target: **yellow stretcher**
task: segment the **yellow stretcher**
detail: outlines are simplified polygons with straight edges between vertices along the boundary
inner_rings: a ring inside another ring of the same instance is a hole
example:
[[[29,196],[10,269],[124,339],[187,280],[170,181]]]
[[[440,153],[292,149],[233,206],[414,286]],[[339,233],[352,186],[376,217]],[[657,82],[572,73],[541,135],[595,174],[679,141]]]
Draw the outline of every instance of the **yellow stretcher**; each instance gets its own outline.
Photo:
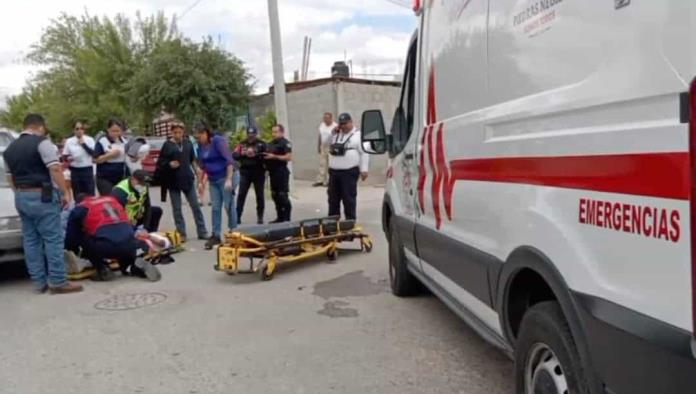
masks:
[[[371,252],[373,245],[371,238],[352,220],[342,221],[337,217],[327,217],[325,218],[304,220],[300,222],[292,222],[253,226],[243,226],[231,232],[226,233],[222,245],[217,248],[217,263],[214,270],[225,272],[230,275],[241,273],[259,273],[262,280],[271,280],[279,265],[293,263],[320,256],[325,256],[332,261],[337,259],[339,243],[359,240],[361,252]],[[240,269],[240,262],[242,258],[249,258],[249,269]]]

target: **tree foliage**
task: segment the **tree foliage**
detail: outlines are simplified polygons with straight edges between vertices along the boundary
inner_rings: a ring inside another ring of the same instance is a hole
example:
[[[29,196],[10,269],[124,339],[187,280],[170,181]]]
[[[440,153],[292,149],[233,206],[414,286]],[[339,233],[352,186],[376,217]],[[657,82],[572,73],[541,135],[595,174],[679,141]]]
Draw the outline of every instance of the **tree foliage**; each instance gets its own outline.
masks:
[[[275,112],[273,110],[269,109],[265,114],[256,118],[255,123],[260,133],[259,138],[264,141],[268,142],[272,140],[272,127],[277,124],[277,120]],[[229,138],[230,146],[234,147],[246,138],[246,127],[241,127],[234,133],[230,134]]]
[[[43,113],[50,127],[64,134],[68,133],[74,119],[85,119],[97,129],[101,129],[110,116],[120,116],[134,128],[145,129],[163,109],[187,120],[201,119],[224,126],[223,120],[226,115],[245,104],[249,93],[248,81],[250,77],[239,59],[213,45],[209,38],[199,44],[186,39],[179,33],[175,21],[158,14],[144,18],[137,14],[133,22],[121,14],[113,18],[84,15],[79,17],[62,14],[44,31],[40,40],[33,46],[28,59],[45,67],[25,88],[21,94],[8,99],[6,109],[0,113],[0,125],[18,129],[25,114],[30,111]]]
[[[249,76],[240,60],[217,48],[210,38],[200,43],[194,43],[186,39],[177,39],[166,42],[156,48],[133,79],[131,85],[133,94],[139,107],[176,113],[179,118],[190,124],[196,120],[205,119],[216,129],[227,129],[231,126],[235,109],[242,109],[248,101],[249,89],[247,82]]]

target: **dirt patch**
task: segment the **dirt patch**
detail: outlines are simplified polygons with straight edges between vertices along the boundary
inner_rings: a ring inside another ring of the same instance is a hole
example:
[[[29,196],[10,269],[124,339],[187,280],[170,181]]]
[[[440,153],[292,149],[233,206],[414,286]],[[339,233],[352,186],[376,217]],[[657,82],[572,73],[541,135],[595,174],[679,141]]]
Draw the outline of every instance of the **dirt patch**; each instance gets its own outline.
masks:
[[[386,291],[386,287],[384,283],[374,282],[368,277],[364,275],[363,271],[355,271],[330,280],[316,283],[312,294],[327,300],[331,298],[358,297],[376,295]]]
[[[353,308],[346,308],[350,303],[343,301],[330,301],[325,303],[323,309],[318,311],[318,314],[327,316],[331,318],[354,318],[359,315],[357,310]]]

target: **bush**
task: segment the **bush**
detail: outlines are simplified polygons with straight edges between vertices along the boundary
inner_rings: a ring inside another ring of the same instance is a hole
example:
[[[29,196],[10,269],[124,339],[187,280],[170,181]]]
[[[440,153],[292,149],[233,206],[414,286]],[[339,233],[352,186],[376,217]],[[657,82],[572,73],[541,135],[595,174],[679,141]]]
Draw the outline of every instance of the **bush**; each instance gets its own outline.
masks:
[[[277,124],[276,117],[274,111],[269,110],[263,115],[255,120],[256,126],[260,132],[260,139],[266,142],[270,142],[272,139],[272,127]],[[246,138],[246,128],[242,126],[234,133],[230,134],[229,140],[231,148],[233,149]]]

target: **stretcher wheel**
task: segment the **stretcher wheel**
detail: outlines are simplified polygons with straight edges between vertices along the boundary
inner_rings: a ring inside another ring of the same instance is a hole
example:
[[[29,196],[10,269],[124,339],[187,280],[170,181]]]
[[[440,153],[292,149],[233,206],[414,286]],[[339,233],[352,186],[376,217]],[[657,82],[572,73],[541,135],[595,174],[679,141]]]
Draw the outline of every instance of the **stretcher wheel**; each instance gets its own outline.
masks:
[[[273,276],[273,273],[269,273],[268,270],[268,266],[269,265],[265,264],[259,269],[261,280],[264,281],[268,281],[272,280]]]
[[[332,262],[337,260],[338,256],[338,250],[334,249],[335,250],[330,250],[327,252],[327,256],[328,260]]]
[[[373,247],[372,243],[369,241],[364,243],[363,244],[363,248],[364,252],[369,253],[372,251]]]

